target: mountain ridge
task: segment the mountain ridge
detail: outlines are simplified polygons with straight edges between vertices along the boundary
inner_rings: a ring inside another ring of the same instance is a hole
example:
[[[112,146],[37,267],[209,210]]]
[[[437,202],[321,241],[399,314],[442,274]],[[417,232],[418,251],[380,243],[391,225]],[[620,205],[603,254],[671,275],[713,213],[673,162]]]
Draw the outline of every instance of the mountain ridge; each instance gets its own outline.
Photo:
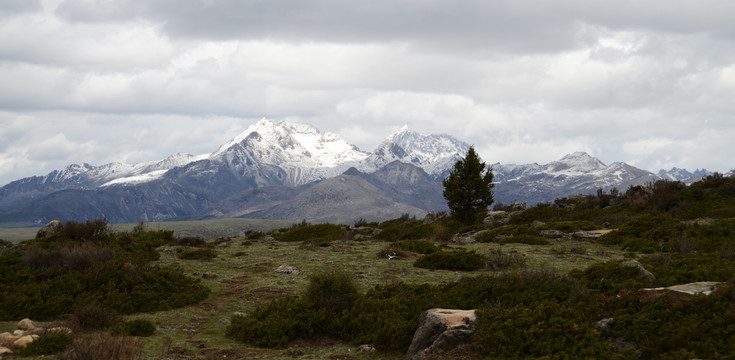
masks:
[[[469,148],[468,144],[447,135],[423,135],[404,127],[389,136],[372,152],[364,152],[332,133],[322,132],[310,125],[283,121],[276,123],[264,118],[240,133],[211,153],[197,156],[179,153],[162,160],[131,165],[114,163],[97,166],[73,164],[43,176],[20,179],[0,188],[0,222],[19,221],[43,222],[62,215],[65,201],[76,219],[105,216],[113,222],[159,221],[230,216],[282,216],[293,219],[312,217],[319,220],[348,222],[357,218],[400,216],[402,210],[420,217],[427,212],[447,210],[442,195],[441,181]],[[623,190],[632,185],[644,184],[661,179],[655,174],[618,161],[608,165],[584,152],[575,152],[547,164],[492,164],[496,185],[494,190],[496,203],[524,202],[530,204],[552,201],[556,198],[617,188]]]

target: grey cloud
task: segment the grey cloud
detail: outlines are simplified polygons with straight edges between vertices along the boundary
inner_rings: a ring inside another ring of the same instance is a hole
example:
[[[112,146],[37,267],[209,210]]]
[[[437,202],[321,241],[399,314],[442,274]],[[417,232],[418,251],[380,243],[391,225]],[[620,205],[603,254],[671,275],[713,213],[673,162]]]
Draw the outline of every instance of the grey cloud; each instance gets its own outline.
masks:
[[[0,17],[12,16],[25,13],[34,12],[41,10],[41,4],[40,0],[3,0],[0,4]]]
[[[59,5],[57,13],[71,21],[93,22],[142,18],[161,24],[169,35],[178,38],[211,39],[271,39],[283,41],[372,42],[402,42],[478,50],[485,49],[515,52],[545,52],[576,48],[586,41],[581,31],[586,24],[614,30],[630,30],[672,33],[703,33],[731,41],[735,32],[730,15],[735,12],[735,4],[716,0],[648,1],[613,2],[602,0],[528,1],[501,0],[497,1],[471,0],[443,1],[403,0],[344,1],[340,0],[307,0],[301,1],[279,0],[264,1],[252,0],[208,0],[190,1],[164,0],[144,3],[137,1],[122,2],[70,0]]]

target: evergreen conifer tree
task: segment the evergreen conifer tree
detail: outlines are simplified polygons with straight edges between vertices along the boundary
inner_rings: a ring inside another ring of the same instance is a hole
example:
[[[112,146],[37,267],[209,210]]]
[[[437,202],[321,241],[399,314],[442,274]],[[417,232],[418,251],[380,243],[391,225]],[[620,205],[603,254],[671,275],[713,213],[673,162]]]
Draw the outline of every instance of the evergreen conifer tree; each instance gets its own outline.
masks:
[[[475,223],[493,202],[492,188],[494,187],[492,169],[489,168],[485,171],[486,164],[480,160],[473,147],[470,147],[466,156],[455,163],[453,170],[450,173],[443,181],[444,190],[443,195],[447,202],[452,215],[456,219],[464,223],[469,224]]]

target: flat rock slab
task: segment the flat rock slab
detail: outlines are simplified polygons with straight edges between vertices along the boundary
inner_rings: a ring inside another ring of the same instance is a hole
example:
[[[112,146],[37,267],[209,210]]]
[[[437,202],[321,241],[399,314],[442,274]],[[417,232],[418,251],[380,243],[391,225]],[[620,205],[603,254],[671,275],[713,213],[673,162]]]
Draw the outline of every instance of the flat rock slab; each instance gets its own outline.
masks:
[[[716,289],[717,285],[721,283],[717,282],[695,282],[686,284],[671,286],[670,287],[652,288],[643,289],[643,291],[649,291],[660,292],[671,291],[691,295],[693,296],[702,294],[705,295],[709,295],[713,293]]]

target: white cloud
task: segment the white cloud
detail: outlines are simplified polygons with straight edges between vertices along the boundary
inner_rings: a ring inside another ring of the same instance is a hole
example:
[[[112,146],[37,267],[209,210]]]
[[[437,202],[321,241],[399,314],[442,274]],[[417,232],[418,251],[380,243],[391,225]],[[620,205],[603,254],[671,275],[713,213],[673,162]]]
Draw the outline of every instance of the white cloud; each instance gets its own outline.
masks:
[[[405,124],[421,133],[447,133],[474,145],[488,162],[549,162],[576,150],[586,151],[606,162],[627,161],[650,170],[673,166],[726,171],[735,166],[726,150],[735,128],[735,29],[730,18],[735,5],[717,0],[628,2],[564,0],[554,2],[461,0],[455,3],[376,0],[357,4],[334,0],[307,0],[296,3],[227,0],[177,1],[44,0],[0,3],[0,183],[64,167],[68,161],[98,164],[114,161],[136,162],[160,159],[175,152],[202,153],[210,151],[262,117],[309,122],[324,131],[335,131],[364,150],[372,150],[389,134]]]

